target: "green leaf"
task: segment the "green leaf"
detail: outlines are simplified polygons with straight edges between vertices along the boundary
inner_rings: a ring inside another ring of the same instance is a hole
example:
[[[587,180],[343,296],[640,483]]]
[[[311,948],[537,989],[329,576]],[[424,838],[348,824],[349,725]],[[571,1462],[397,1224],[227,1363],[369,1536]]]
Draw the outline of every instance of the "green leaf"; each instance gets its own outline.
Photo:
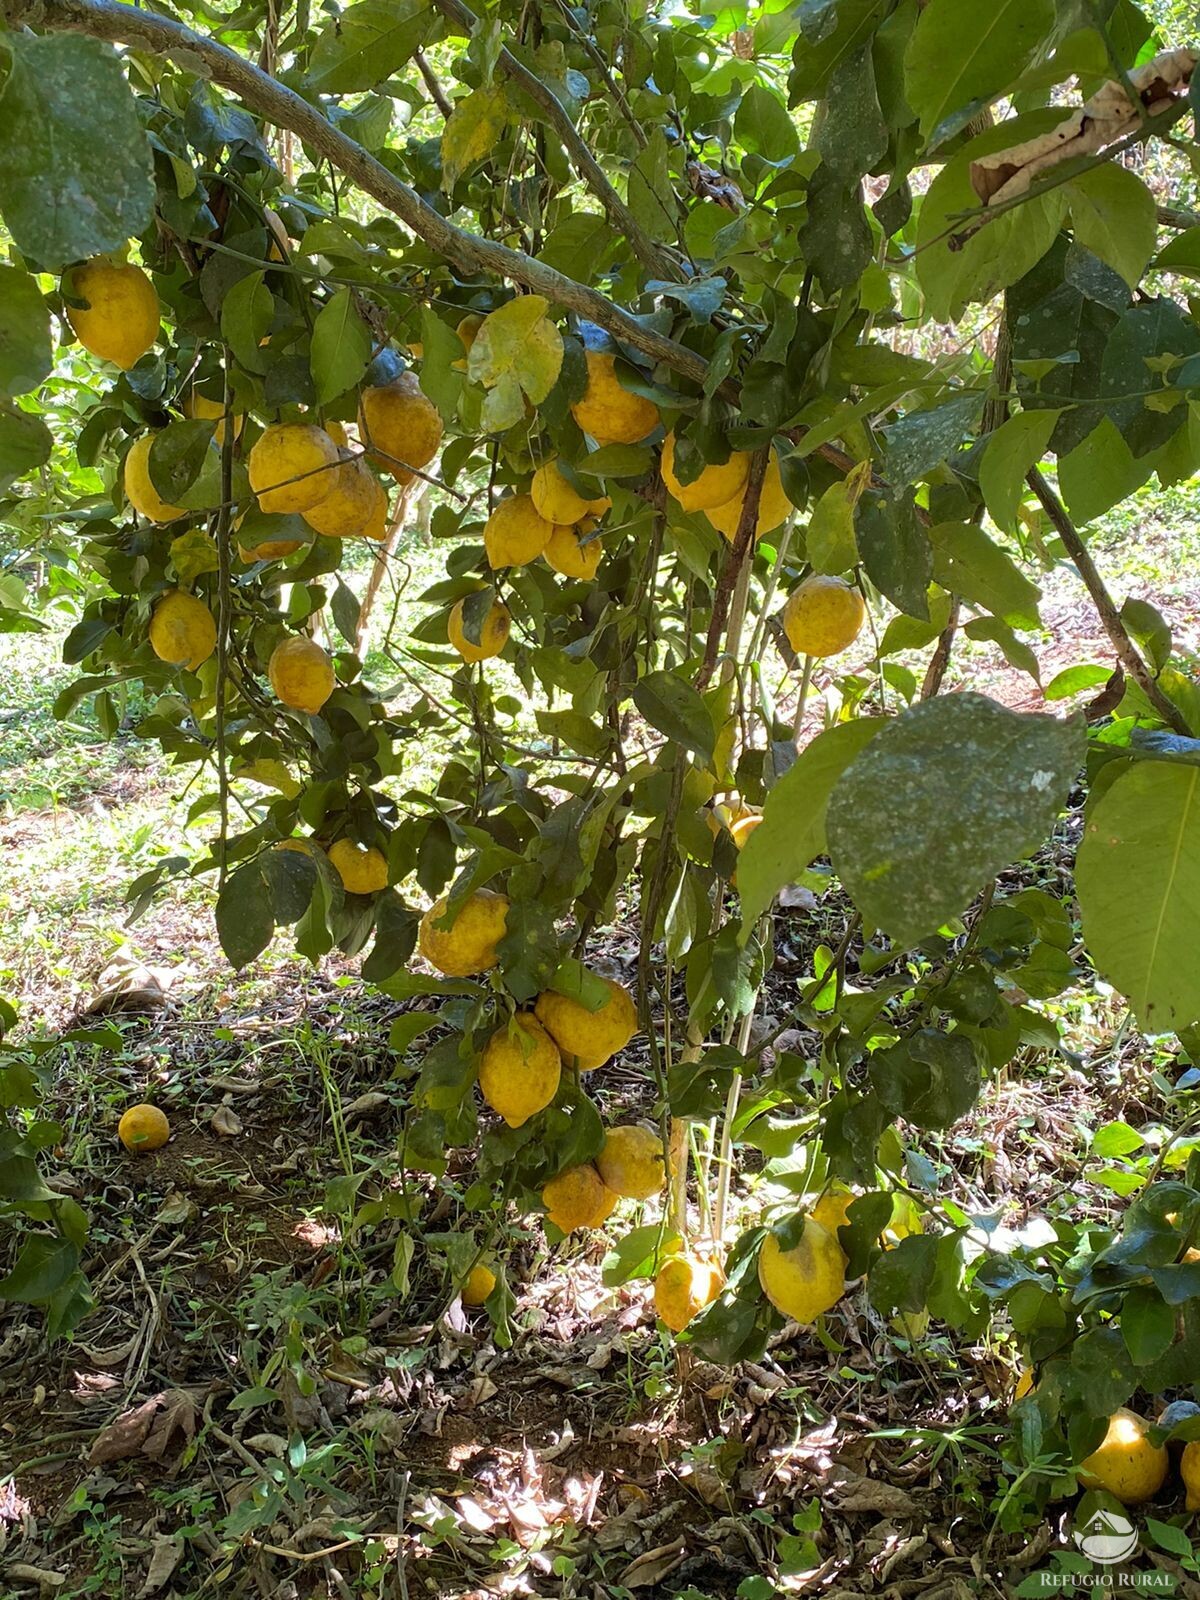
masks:
[[[222,336],[229,344],[239,365],[247,372],[260,374],[266,371],[268,356],[260,344],[270,328],[274,314],[274,298],[264,282],[264,272],[254,271],[239,279],[226,294],[221,306],[220,321]]]
[[[16,267],[0,265],[0,396],[17,396],[36,388],[51,370],[53,358],[48,307],[34,277]]]
[[[220,566],[218,547],[213,537],[204,528],[191,528],[173,540],[169,548],[170,560],[182,587],[189,588],[197,577],[205,573],[218,571]]]
[[[347,585],[339,579],[330,604],[335,624],[344,640],[353,648],[355,644],[361,609],[359,599]]]
[[[69,1280],[79,1264],[79,1250],[72,1242],[34,1233],[25,1242],[11,1271],[0,1280],[0,1299],[35,1305],[44,1304]]]
[[[656,126],[629,171],[628,186],[628,203],[631,214],[649,238],[657,242],[671,242],[677,238],[678,209],[671,183],[666,136],[661,126]]]
[[[903,948],[959,915],[994,875],[1048,835],[1084,756],[1083,723],[1015,713],[981,695],[969,692],[916,705],[891,722],[842,775],[830,798],[827,828],[833,865],[868,924],[883,928]]]
[[[1071,1352],[1071,1368],[1087,1413],[1092,1416],[1109,1416],[1128,1401],[1137,1383],[1129,1353],[1117,1327],[1109,1325],[1088,1330],[1076,1340]]]
[[[1069,512],[1078,525],[1090,522],[1133,494],[1151,475],[1152,463],[1148,456],[1136,461],[1120,431],[1110,418],[1105,417],[1068,454],[1059,454],[1058,469],[1060,491]]]
[[[924,1130],[946,1129],[972,1109],[980,1089],[980,1063],[970,1039],[963,1033],[945,1034],[931,1028],[922,1028],[901,1042],[872,1054],[869,1061],[870,1078],[880,1101],[888,1111]]]
[[[934,553],[934,579],[948,591],[959,595],[972,604],[978,605],[1015,626],[1036,627],[1040,625],[1038,610],[1041,590],[1018,570],[1011,558],[975,523],[942,523],[931,529],[929,535]]]
[[[751,832],[738,859],[738,888],[741,901],[743,935],[747,935],[781,889],[797,880],[814,859],[825,852],[826,808],[831,791],[846,768],[886,724],[883,718],[862,718],[824,731],[811,741],[767,795],[761,824]]]
[[[879,1256],[871,1267],[868,1280],[868,1293],[872,1305],[886,1316],[898,1312],[915,1313],[924,1309],[936,1274],[938,1239],[928,1235],[910,1234],[901,1239],[898,1245]]]
[[[1119,776],[1089,810],[1078,855],[1076,883],[1086,944],[1100,974],[1127,997],[1143,1029],[1152,1034],[1185,1028],[1200,1018],[1200,966],[1190,958],[1200,938],[1200,769],[1189,765],[1149,760],[1136,763]]]
[[[1020,75],[1055,22],[1054,0],[995,0],[982,11],[959,0],[931,0],[921,13],[905,56],[905,80],[908,102],[919,115],[921,131],[927,138],[950,114],[997,97]]]
[[[882,474],[896,487],[912,484],[956,454],[977,424],[986,396],[984,390],[969,390],[930,410],[911,412],[887,429],[887,445]]]
[[[453,188],[459,177],[494,151],[511,119],[511,112],[503,85],[498,83],[477,89],[456,103],[442,133],[441,148],[444,188],[448,191]]]
[[[1102,392],[1108,397],[1126,395],[1128,399],[1106,399],[1105,411],[1137,460],[1167,442],[1188,414],[1184,405],[1166,409],[1148,403],[1146,391],[1177,395],[1168,372],[1162,371],[1165,357],[1185,358],[1200,352],[1200,334],[1189,317],[1170,299],[1163,297],[1140,302],[1124,313],[1108,338],[1101,367]]]
[[[1136,1366],[1145,1366],[1161,1357],[1175,1340],[1176,1311],[1167,1304],[1157,1290],[1148,1286],[1137,1286],[1128,1291],[1122,1303],[1120,1321],[1122,1334],[1129,1354]]]
[[[307,87],[317,94],[342,94],[368,90],[383,82],[406,64],[431,30],[436,16],[426,0],[364,0],[345,9],[316,40],[308,66]]]
[[[858,549],[855,533],[854,514],[856,498],[844,479],[839,479],[826,490],[812,511],[806,535],[805,553],[816,572],[831,575],[843,574],[857,563]]]
[[[979,469],[979,483],[991,518],[1003,531],[1012,532],[1016,526],[1018,510],[1024,494],[1026,474],[1042,460],[1061,412],[1056,409],[1025,410],[1011,417],[998,429],[988,436]]]
[[[1092,1141],[1090,1152],[1092,1156],[1101,1159],[1118,1158],[1129,1155],[1146,1145],[1143,1136],[1125,1122],[1113,1120],[1098,1129]]]
[[[1200,226],[1193,226],[1174,236],[1154,260],[1155,270],[1172,271],[1191,276],[1200,276]]]
[[[680,1235],[655,1222],[635,1229],[626,1235],[605,1255],[602,1265],[602,1280],[607,1287],[615,1287],[637,1278],[652,1278],[661,1262],[677,1251],[681,1243]]]
[[[179,505],[181,498],[197,479],[204,467],[214,440],[214,425],[212,421],[196,420],[173,421],[154,435],[148,461],[148,470],[152,485],[168,504]]]
[[[776,95],[760,84],[752,84],[741,100],[734,121],[735,136],[745,150],[759,154],[769,161],[782,163],[791,159],[799,150],[799,135],[785,107]]]
[[[515,298],[486,317],[478,332],[468,357],[468,372],[471,380],[491,389],[504,383],[516,391],[518,403],[522,392],[535,405],[544,401],[557,381],[562,365],[564,350],[562,335],[548,315],[548,301],[542,296],[526,295]]]
[[[35,37],[11,31],[4,36],[10,63],[7,81],[0,93],[0,213],[20,251],[52,270],[92,256],[118,250],[150,225],[155,200],[151,151],[122,65],[111,47],[95,39],[62,32]]]
[[[255,959],[267,947],[274,933],[275,922],[270,895],[260,862],[256,860],[240,867],[228,877],[217,900],[216,913],[217,930],[222,949],[233,966],[239,970]]]
[[[928,534],[918,520],[911,495],[870,488],[861,495],[855,511],[855,524],[858,547],[867,574],[879,590],[908,616],[924,620],[929,616],[928,588],[933,574],[933,553]]]
[[[40,418],[0,403],[0,493],[6,490],[14,481],[41,466],[49,459],[54,444],[48,426]]]
[[[868,42],[838,65],[828,85],[823,116],[814,127],[815,144],[823,162],[846,182],[853,183],[873,170],[886,153],[888,146],[888,129],[879,105],[872,47]]]
[[[1112,676],[1113,668],[1099,665],[1079,664],[1061,670],[1043,689],[1043,698],[1048,701],[1065,699],[1107,683]]]
[[[711,762],[714,753],[716,732],[711,711],[696,689],[670,671],[660,670],[641,678],[632,692],[633,703],[650,724],[668,738],[707,762]]]
[[[1155,199],[1136,173],[1114,161],[1107,161],[1073,179],[1065,188],[1075,240],[1113,267],[1132,290],[1137,288],[1156,246],[1157,216]]]
[[[369,983],[377,983],[389,978],[407,963],[416,945],[419,920],[394,889],[387,889],[381,897],[375,915],[375,938],[373,946],[362,967],[362,978]],[[430,1024],[430,1017],[408,1018],[410,1024],[416,1019],[418,1026],[409,1028],[404,1044],[398,1043],[394,1027],[389,1039],[389,1048],[402,1049]]]
[[[507,989],[519,1003],[531,1000],[551,983],[558,971],[560,943],[552,909],[534,900],[514,900],[509,908],[504,938],[497,947],[499,961]]]
[[[310,364],[318,405],[324,405],[359,384],[370,357],[372,345],[370,332],[355,306],[351,290],[342,286],[316,316],[311,339]]]
[[[588,281],[604,268],[613,252],[615,240],[612,228],[604,214],[578,212],[563,218],[548,234],[537,257],[544,264],[578,281]]]
[[[805,259],[816,274],[826,295],[830,295],[857,282],[871,262],[874,240],[866,216],[860,183],[848,185],[832,167],[822,162],[809,181],[807,193],[807,216],[797,236]]]

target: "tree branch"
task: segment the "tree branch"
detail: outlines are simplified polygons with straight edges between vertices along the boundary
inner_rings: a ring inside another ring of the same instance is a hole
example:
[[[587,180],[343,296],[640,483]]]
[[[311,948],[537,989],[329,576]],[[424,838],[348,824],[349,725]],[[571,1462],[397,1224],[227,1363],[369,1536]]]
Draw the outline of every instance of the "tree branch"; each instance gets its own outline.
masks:
[[[1126,629],[1116,605],[1087,548],[1061,502],[1036,466],[1027,475],[1026,480],[1040,502],[1063,542],[1091,597],[1121,665],[1142,690],[1164,722],[1180,734],[1190,737],[1191,731],[1178,707],[1166,696]]]
[[[236,93],[250,110],[279,127],[289,129],[402,221],[426,244],[462,269],[491,273],[521,285],[599,325],[616,338],[696,383],[703,384],[710,368],[707,359],[648,328],[604,296],[531,257],[453,225],[419,198],[417,194],[307,101],[224,46],[182,24],[114,0],[9,0],[8,14],[12,20],[60,31],[74,31],[163,55],[178,55],[190,71],[201,61],[214,82]]]
[[[678,264],[650,240],[611,184],[555,93],[505,47],[501,46],[497,63],[501,71],[542,109],[551,125],[560,138],[581,178],[600,201],[614,229],[626,238],[641,264],[657,277],[679,282],[681,275]],[[478,29],[478,18],[464,0],[432,0],[433,6],[470,36]]]
[[[448,120],[453,113],[453,105],[445,95],[429,63],[422,50],[416,48],[413,58],[431,99],[443,117]]]

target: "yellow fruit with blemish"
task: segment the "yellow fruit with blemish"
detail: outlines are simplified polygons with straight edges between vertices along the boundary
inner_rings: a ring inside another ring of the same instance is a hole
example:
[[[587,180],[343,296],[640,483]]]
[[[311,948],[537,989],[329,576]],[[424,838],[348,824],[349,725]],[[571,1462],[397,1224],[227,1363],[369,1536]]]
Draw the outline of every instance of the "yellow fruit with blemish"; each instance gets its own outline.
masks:
[[[217,640],[216,622],[205,602],[181,590],[166,592],[154,607],[149,626],[149,640],[154,653],[164,662],[196,671],[213,653]]]
[[[661,1321],[674,1332],[680,1332],[719,1295],[724,1280],[721,1270],[715,1263],[690,1255],[672,1257],[659,1270],[655,1277],[654,1298],[657,1313]]]
[[[618,1196],[604,1184],[596,1167],[589,1162],[564,1171],[548,1181],[544,1187],[541,1196],[549,1220],[565,1234],[580,1228],[595,1228],[608,1218],[616,1204]]]
[[[531,1013],[518,1013],[491,1035],[480,1057],[478,1079],[483,1100],[511,1127],[518,1128],[552,1102],[558,1090],[561,1074],[561,1057],[556,1045]]]
[[[499,944],[505,935],[510,902],[505,895],[486,889],[474,891],[463,903],[449,926],[441,926],[448,907],[448,897],[442,897],[423,915],[419,930],[418,947],[421,954],[434,968],[447,977],[465,977],[489,970],[497,964]]]
[[[558,1045],[564,1057],[575,1062],[581,1071],[589,1071],[603,1064],[627,1045],[638,1031],[637,1009],[627,990],[614,980],[589,974],[589,978],[602,984],[608,993],[597,1009],[591,1010],[580,999],[551,990],[542,991],[535,1004],[535,1015]]]
[[[389,384],[366,389],[360,399],[359,429],[363,442],[375,463],[402,485],[412,482],[415,470],[423,469],[434,459],[441,444],[443,427],[439,411],[423,392],[415,373],[407,370]]]
[[[549,566],[561,575],[578,580],[593,581],[603,558],[603,541],[594,531],[595,522],[586,521],[575,527],[555,527],[542,554]]]
[[[1186,1489],[1186,1509],[1191,1512],[1200,1511],[1200,1441],[1191,1441],[1185,1445],[1180,1462],[1180,1474]]]
[[[754,536],[757,540],[778,528],[795,509],[784,490],[776,454],[773,450],[762,482]],[[732,498],[706,511],[707,519],[729,542],[733,542],[737,533],[748,486],[743,486]]]
[[[589,350],[586,354],[587,384],[583,397],[571,404],[571,411],[579,427],[599,444],[634,444],[644,439],[660,425],[659,411],[653,402],[624,388],[615,372],[615,356]]]
[[[786,1250],[774,1233],[768,1233],[759,1255],[758,1270],[761,1285],[771,1303],[784,1315],[800,1323],[810,1323],[834,1306],[844,1291],[844,1257],[836,1238],[810,1216],[803,1219],[799,1241]]]
[[[474,664],[499,655],[507,643],[511,628],[511,615],[503,604],[493,600],[480,629],[478,644],[467,637],[464,619],[465,599],[457,602],[450,612],[447,625],[448,642],[466,662]]]
[[[214,440],[218,446],[223,446],[226,439],[226,411],[224,403],[220,400],[210,398],[193,389],[183,399],[182,408],[185,416],[192,420],[215,421]],[[233,436],[235,440],[240,436],[244,422],[244,415],[232,413]]]
[[[554,530],[552,525],[539,514],[530,494],[511,495],[499,503],[488,518],[484,531],[484,543],[489,567],[499,569],[525,565],[541,555]]]
[[[485,1303],[495,1288],[497,1280],[494,1272],[483,1263],[477,1263],[470,1270],[460,1290],[460,1297],[463,1305],[469,1307],[479,1307]]]
[[[827,657],[841,653],[853,644],[862,628],[866,613],[865,602],[858,590],[840,578],[815,574],[803,581],[790,595],[783,612],[783,628],[793,649],[800,656]]]
[[[1150,1423],[1127,1408],[1121,1408],[1110,1417],[1105,1437],[1095,1451],[1083,1460],[1077,1469],[1080,1482],[1086,1487],[1105,1490],[1126,1505],[1139,1504],[1153,1497],[1164,1484],[1169,1466],[1169,1454],[1165,1446],[1153,1446],[1148,1437]]]
[[[325,430],[313,424],[288,423],[269,426],[251,449],[247,464],[250,484],[264,513],[303,513],[315,507],[333,491],[339,458],[339,448]]]
[[[306,636],[296,635],[281,642],[273,651],[268,664],[268,678],[277,697],[290,708],[313,714],[321,710],[333,692],[336,682],[332,660],[322,647]]]
[[[329,493],[317,504],[302,513],[305,522],[319,534],[327,537],[346,538],[363,535],[378,538],[380,534],[371,532],[373,527],[381,528],[386,516],[386,494],[378,480],[364,460],[342,451],[343,460],[331,477],[332,486]]]
[[[604,1145],[596,1159],[596,1167],[604,1184],[619,1196],[641,1201],[648,1199],[662,1190],[665,1179],[665,1166],[662,1142],[652,1130],[635,1123],[612,1128],[606,1136]]]
[[[123,370],[129,370],[153,345],[159,332],[160,310],[157,293],[147,274],[135,264],[118,264],[100,256],[67,272],[62,279],[63,298],[84,303],[78,306],[66,305],[66,316],[79,342],[93,354],[110,361]]]
[[[374,846],[364,847],[351,839],[344,837],[331,844],[328,853],[328,859],[338,873],[347,892],[356,895],[369,895],[384,889],[388,882],[388,862],[382,852]]]
[[[662,477],[669,492],[685,511],[693,512],[721,506],[744,490],[749,470],[750,456],[747,452],[732,452],[724,463],[709,463],[703,466],[698,476],[686,484],[680,481],[675,472],[675,435],[672,431],[664,440],[661,462]]]
[[[130,1153],[148,1153],[165,1146],[170,1136],[170,1129],[167,1117],[159,1108],[148,1104],[142,1104],[130,1108],[124,1112],[118,1124],[118,1139]]]
[[[599,517],[612,506],[609,497],[586,498],[577,491],[561,471],[556,458],[546,462],[535,472],[530,491],[534,507],[542,518],[559,527],[569,527],[589,517]]]
[[[168,523],[188,514],[185,509],[171,504],[164,500],[152,482],[149,471],[149,456],[156,434],[148,433],[137,438],[126,454],[122,471],[122,479],[126,498],[139,514],[151,521],[162,524]]]

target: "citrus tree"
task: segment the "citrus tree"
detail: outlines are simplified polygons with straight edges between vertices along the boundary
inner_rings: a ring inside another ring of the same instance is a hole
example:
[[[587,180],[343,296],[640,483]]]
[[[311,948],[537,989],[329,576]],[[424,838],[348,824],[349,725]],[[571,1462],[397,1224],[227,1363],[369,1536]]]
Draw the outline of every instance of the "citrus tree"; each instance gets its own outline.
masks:
[[[1127,0],[1006,0],[983,29],[974,0],[815,0],[669,7],[362,0],[316,13],[256,3],[178,14],[100,0],[9,0],[0,50],[0,209],[11,243],[0,276],[0,485],[13,572],[52,549],[54,581],[4,591],[4,626],[36,626],[37,601],[68,586],[87,602],[64,650],[81,672],[60,707],[89,702],[111,735],[140,685],[138,731],[189,772],[188,820],[208,829],[202,858],[168,857],[130,889],[139,907],[175,874],[211,874],[223,951],[241,968],[286,928],[302,957],[363,953],[362,977],[397,1000],[436,999],[397,1018],[390,1043],[418,1059],[398,1162],[410,1181],[361,1198],[362,1174],[339,1193],[357,1228],[393,1226],[399,1285],[420,1234],[415,1193],[455,1149],[474,1148],[473,1231],[449,1241],[451,1279],[507,1339],[512,1298],[493,1242],[506,1207],[544,1214],[549,1237],[601,1225],[619,1201],[664,1197],[662,1220],[614,1230],[610,1277],[654,1276],[661,1320],[713,1359],[753,1355],[782,1317],[818,1321],[856,1280],[909,1339],[935,1318],[974,1335],[1002,1308],[1030,1366],[1012,1451],[1024,1463],[1081,1461],[1134,1392],[1174,1391],[1200,1371],[1200,1175],[1184,1128],[1135,1187],[1119,1234],[1064,1223],[1037,1249],[998,1248],[940,1189],[921,1134],[950,1126],[1017,1052],[1057,1042],[1045,1006],[1088,960],[1125,997],[1144,1030],[1193,1044],[1200,1003],[1195,937],[1200,878],[1200,699],[1190,659],[1150,603],[1115,603],[1080,530],[1151,479],[1178,485],[1200,465],[1200,327],[1187,287],[1200,268],[1200,222],[1178,203],[1192,172],[1192,50]],[[79,1217],[37,1177],[34,1073],[17,1049],[7,1058],[1,1192],[35,1223],[0,1293],[47,1307],[60,1330],[84,1312]],[[389,552],[422,491],[445,570],[365,673],[359,599],[338,568],[365,538]],[[814,963],[786,1024],[810,1042],[763,1061],[753,1026],[783,890],[793,919],[833,880]],[[1086,586],[1113,653],[1041,680],[1038,575],[1065,563]],[[1076,880],[1085,954],[1058,882],[1008,870],[1042,846],[1082,777],[1089,796]],[[604,1127],[587,1076],[628,1047],[651,1079],[656,1122]],[[990,649],[1044,690],[1046,712],[1020,715],[970,686]],[[621,984],[595,970],[596,931],[627,909],[641,932],[635,979]],[[734,1225],[730,1175],[753,1149],[787,1204]],[[131,1149],[167,1133],[142,1112],[124,1128]]]

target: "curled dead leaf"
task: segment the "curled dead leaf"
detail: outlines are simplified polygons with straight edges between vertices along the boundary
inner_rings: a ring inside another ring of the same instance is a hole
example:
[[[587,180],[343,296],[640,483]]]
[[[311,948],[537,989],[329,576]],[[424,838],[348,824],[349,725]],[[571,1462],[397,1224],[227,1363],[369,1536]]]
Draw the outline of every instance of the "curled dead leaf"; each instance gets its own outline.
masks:
[[[210,1122],[211,1129],[220,1137],[237,1137],[243,1130],[243,1123],[230,1107],[222,1105],[214,1112]]]

